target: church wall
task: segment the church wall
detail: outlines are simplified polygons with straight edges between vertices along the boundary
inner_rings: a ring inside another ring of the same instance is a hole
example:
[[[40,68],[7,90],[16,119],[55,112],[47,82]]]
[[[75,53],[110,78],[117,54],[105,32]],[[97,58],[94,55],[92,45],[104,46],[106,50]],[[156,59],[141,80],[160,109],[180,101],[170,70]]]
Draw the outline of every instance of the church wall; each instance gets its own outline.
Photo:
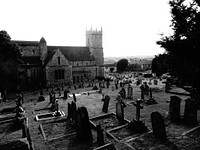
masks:
[[[70,82],[72,75],[72,67],[69,63],[67,59],[65,57],[60,50],[57,50],[57,51],[49,62],[46,67],[46,78],[47,82],[50,82],[50,84],[54,84],[62,82],[66,83]],[[64,78],[62,79],[56,79],[56,70],[63,70],[64,72]]]
[[[72,66],[64,66],[60,67],[46,67],[46,78],[47,82],[49,82],[51,84],[55,84],[60,83],[62,82],[67,84],[67,83],[71,82],[72,74]],[[64,70],[64,79],[57,79],[56,81],[55,76],[55,70],[59,70],[58,69]]]

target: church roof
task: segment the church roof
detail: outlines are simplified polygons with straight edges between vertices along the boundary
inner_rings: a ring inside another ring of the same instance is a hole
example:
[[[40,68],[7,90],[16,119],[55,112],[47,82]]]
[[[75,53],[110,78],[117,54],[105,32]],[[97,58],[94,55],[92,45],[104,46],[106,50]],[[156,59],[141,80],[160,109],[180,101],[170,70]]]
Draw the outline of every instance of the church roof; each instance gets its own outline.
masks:
[[[48,61],[52,58],[58,48],[61,51],[68,61],[93,61],[95,60],[94,56],[91,55],[89,47],[79,47],[63,46],[47,46],[48,52],[48,56],[47,61]]]
[[[38,41],[23,41],[11,40],[20,46],[38,46],[39,42],[38,44]]]

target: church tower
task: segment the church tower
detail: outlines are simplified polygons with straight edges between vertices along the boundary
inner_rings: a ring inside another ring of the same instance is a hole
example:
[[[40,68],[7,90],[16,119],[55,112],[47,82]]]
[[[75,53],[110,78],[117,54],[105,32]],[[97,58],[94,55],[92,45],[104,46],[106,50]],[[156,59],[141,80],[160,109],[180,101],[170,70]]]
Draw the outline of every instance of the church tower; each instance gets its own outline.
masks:
[[[99,67],[98,72],[98,76],[103,77],[104,77],[104,56],[102,44],[102,28],[98,32],[97,28],[96,30],[92,30],[92,27],[90,30],[86,30],[86,47],[87,45],[90,49],[91,54],[94,56],[96,63],[97,66]]]

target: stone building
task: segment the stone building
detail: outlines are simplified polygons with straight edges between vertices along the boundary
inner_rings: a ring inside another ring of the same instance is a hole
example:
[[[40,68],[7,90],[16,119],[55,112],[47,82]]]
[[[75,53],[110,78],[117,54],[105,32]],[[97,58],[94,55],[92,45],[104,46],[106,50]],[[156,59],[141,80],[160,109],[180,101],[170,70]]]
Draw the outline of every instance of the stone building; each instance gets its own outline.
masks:
[[[88,82],[98,76],[100,77],[104,77],[104,58],[102,42],[102,28],[100,31],[90,29],[90,30],[86,31],[86,47],[75,46],[77,47],[67,46],[48,46],[46,41],[43,37],[38,41],[15,41],[18,45],[21,51],[23,63],[20,68],[20,80],[21,78],[20,87],[38,87],[41,83],[43,86],[50,85],[56,85],[64,83],[65,84],[78,84],[84,82]]]

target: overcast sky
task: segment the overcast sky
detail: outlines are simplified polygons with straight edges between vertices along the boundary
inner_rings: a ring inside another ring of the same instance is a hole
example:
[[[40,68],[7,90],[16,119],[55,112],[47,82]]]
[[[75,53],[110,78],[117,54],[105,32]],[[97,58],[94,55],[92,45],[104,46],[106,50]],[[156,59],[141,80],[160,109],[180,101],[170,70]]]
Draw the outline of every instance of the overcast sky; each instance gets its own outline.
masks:
[[[161,33],[168,35],[172,32],[170,28],[171,20],[170,10],[168,2],[170,0],[0,0],[0,30],[6,30],[13,40],[39,41],[41,37],[45,38],[48,45],[71,46],[86,46],[85,36],[87,27],[88,31],[91,27],[98,30],[103,29],[103,40],[104,56],[137,56],[156,55],[165,51],[155,44],[160,38]]]

